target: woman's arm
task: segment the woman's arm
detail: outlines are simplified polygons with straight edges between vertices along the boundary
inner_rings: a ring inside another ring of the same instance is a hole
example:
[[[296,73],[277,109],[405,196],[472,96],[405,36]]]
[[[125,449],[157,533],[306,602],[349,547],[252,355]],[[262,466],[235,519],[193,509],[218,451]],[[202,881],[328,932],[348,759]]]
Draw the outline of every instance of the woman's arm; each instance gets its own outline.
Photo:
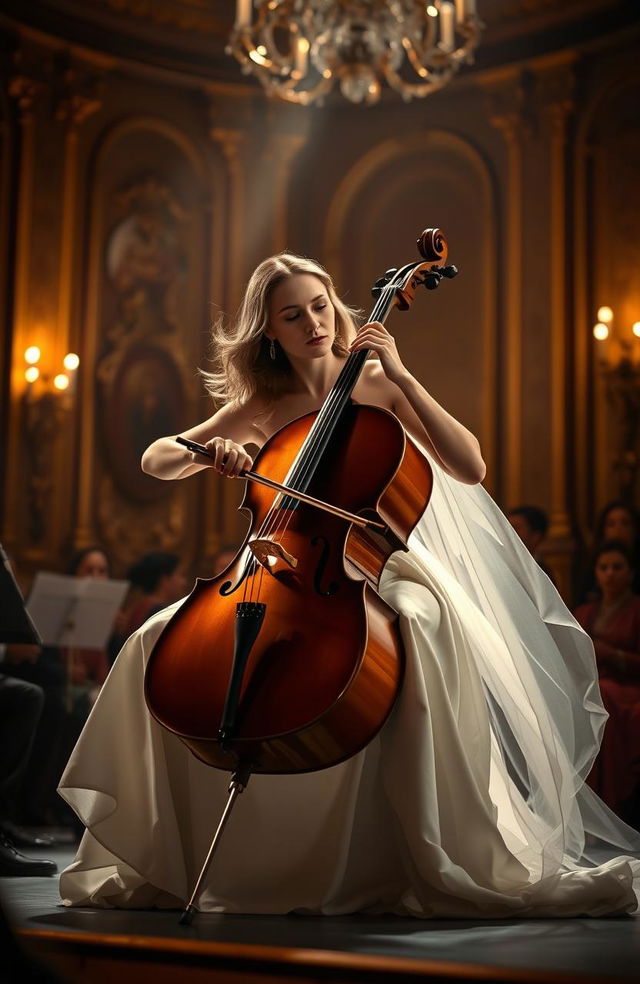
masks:
[[[486,470],[479,443],[473,434],[446,411],[424,388],[406,368],[400,358],[393,338],[380,323],[374,322],[362,327],[351,347],[352,352],[366,347],[378,353],[383,372],[394,386],[392,397],[393,410],[409,432],[425,445],[448,474],[464,484],[477,484],[485,478]]]
[[[238,475],[241,471],[251,466],[252,460],[245,450],[244,444],[262,444],[260,432],[254,425],[255,414],[248,404],[242,407],[227,404],[207,420],[184,432],[180,435],[205,445],[215,457],[210,461],[178,444],[174,436],[159,438],[148,447],[142,456],[141,465],[143,471],[157,478],[168,480],[184,478],[207,467],[212,467],[229,477]]]

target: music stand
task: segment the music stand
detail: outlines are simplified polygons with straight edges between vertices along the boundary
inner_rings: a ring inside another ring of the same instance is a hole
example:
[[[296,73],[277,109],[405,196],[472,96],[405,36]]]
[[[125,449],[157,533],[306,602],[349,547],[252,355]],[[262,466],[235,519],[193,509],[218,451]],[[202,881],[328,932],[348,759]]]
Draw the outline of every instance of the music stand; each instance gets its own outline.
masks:
[[[35,644],[40,645],[42,641],[34,623],[26,609],[23,597],[11,569],[8,558],[0,543],[0,642],[5,644],[18,643]]]
[[[90,649],[103,649],[111,633],[114,621],[128,588],[128,581],[104,579],[83,578],[46,572],[38,572],[27,602],[27,609],[38,629],[45,645]]]

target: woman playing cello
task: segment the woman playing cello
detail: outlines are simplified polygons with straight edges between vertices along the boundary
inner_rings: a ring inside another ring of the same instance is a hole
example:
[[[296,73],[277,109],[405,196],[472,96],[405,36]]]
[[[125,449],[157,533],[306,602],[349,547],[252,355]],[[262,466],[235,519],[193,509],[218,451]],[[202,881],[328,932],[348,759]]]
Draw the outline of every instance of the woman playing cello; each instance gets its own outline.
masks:
[[[225,478],[237,477],[253,465],[247,447],[260,447],[286,423],[320,407],[351,352],[372,350],[352,395],[356,402],[392,412],[431,461],[434,485],[430,506],[412,533],[408,551],[393,552],[380,578],[379,596],[398,613],[406,663],[403,687],[390,719],[364,750],[332,768],[298,775],[254,775],[228,831],[198,906],[209,911],[275,913],[389,912],[420,917],[576,916],[631,912],[636,908],[640,861],[614,855],[598,867],[589,866],[584,837],[590,833],[627,852],[638,848],[634,835],[584,786],[606,718],[598,698],[591,645],[481,485],[484,465],[477,440],[427,393],[403,364],[390,333],[377,321],[356,329],[353,313],[338,299],[329,275],[315,262],[285,253],[262,262],[250,279],[234,330],[215,333],[220,371],[205,375],[208,391],[222,406],[211,418],[181,436],[204,446],[211,459],[162,437],[143,455],[143,470],[162,479],[184,478],[210,465]],[[152,718],[144,704],[142,680],[149,653],[180,602],[152,617],[124,646],[63,777],[60,790],[88,826],[76,859],[60,880],[65,904],[107,906],[177,906],[184,903],[205,851],[227,787],[224,775],[204,765]],[[120,729],[115,744],[111,732],[116,714]]]

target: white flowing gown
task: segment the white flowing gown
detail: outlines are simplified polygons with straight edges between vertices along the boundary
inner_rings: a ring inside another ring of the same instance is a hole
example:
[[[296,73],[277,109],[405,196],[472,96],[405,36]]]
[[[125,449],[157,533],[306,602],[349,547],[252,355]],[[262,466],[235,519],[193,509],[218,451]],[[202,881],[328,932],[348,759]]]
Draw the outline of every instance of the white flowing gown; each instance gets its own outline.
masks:
[[[432,502],[411,537],[409,552],[391,556],[379,585],[382,597],[399,612],[407,666],[402,689],[389,721],[366,749],[343,764],[316,773],[286,776],[253,776],[233,811],[197,906],[202,910],[241,913],[392,913],[422,917],[603,916],[635,911],[640,890],[640,836],[615,817],[585,784],[605,724],[592,645],[484,489],[455,482],[435,465]],[[188,900],[226,800],[229,775],[204,765],[150,716],[143,695],[144,670],[151,648],[180,602],[152,617],[124,644],[61,779],[60,792],[87,827],[74,862],[61,874],[60,887],[64,904],[121,907],[181,906]],[[590,862],[584,840],[599,847],[600,864]]]

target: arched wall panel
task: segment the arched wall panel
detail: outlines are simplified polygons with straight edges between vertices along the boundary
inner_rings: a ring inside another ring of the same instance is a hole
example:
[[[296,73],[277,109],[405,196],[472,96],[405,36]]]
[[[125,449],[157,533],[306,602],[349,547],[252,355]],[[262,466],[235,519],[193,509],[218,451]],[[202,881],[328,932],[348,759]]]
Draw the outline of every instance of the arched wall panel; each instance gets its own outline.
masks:
[[[490,175],[482,158],[470,144],[445,131],[433,131],[403,140],[390,140],[372,149],[348,173],[336,191],[328,213],[324,255],[340,286],[349,285],[348,300],[367,298],[372,283],[390,267],[420,259],[414,243],[423,228],[437,226],[445,232],[449,245],[449,260],[461,270],[458,279],[442,282],[438,290],[418,295],[412,309],[405,313],[393,312],[388,322],[405,362],[433,395],[480,437],[489,465],[491,483],[496,463],[496,288],[497,248],[494,199]]]

